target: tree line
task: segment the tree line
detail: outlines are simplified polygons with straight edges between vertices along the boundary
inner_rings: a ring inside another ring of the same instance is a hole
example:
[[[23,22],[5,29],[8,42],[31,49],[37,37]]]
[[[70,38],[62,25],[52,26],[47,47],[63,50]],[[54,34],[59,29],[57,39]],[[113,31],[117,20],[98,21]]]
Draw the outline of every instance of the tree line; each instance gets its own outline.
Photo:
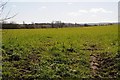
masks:
[[[24,24],[19,24],[12,22],[9,23],[5,22],[2,23],[2,29],[29,29],[42,28],[57,28],[70,27],[83,27],[96,26],[108,25],[112,25],[114,23],[106,23],[102,24],[104,23],[100,24],[90,24],[84,23],[86,24],[71,23],[66,23],[59,21],[54,21],[50,23],[33,23],[33,22],[30,24],[25,24],[25,22],[22,23]]]

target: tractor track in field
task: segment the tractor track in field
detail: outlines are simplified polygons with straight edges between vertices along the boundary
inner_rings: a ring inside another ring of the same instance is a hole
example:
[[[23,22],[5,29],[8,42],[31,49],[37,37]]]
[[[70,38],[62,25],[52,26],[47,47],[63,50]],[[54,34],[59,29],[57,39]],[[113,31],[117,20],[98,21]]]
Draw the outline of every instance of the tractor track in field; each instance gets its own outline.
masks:
[[[109,57],[109,55],[114,54],[110,52],[96,52],[98,51],[105,50],[101,48],[99,48],[95,45],[93,45],[88,48],[81,49],[81,50],[85,50],[86,52],[86,50],[91,52],[90,57],[90,77],[93,78],[110,78],[115,79],[119,77],[120,76],[118,68],[120,66],[118,65],[120,60],[120,55],[118,56],[113,57]]]
[[[118,76],[118,68],[117,70],[118,66],[116,64],[116,60],[117,62],[116,57],[114,58],[109,57],[105,57],[104,54],[107,55],[105,54],[110,54],[108,53],[100,53],[94,54],[94,53],[90,55],[90,66],[91,74],[92,78],[115,78],[115,80]]]

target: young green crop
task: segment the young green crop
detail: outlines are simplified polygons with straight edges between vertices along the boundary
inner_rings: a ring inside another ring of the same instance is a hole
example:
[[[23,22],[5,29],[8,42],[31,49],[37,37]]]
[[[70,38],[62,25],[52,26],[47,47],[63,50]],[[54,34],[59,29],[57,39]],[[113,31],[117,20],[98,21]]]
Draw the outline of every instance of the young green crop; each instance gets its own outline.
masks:
[[[67,28],[37,29],[22,29],[2,30],[2,36],[3,40],[2,44],[3,64],[3,79],[45,79],[62,78],[60,79],[69,78],[89,78],[91,77],[90,64],[90,54],[96,53],[94,54],[108,52],[113,53],[107,56],[112,57],[116,56],[118,53],[118,26],[116,25],[113,25],[109,26],[101,26],[93,27],[95,26],[87,27]]]

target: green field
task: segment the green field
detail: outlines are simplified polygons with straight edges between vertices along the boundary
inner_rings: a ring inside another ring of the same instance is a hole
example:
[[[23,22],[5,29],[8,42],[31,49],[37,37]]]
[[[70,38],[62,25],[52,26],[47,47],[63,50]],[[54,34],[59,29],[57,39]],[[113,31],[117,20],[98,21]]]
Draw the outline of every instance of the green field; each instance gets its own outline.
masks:
[[[93,78],[97,77],[102,78],[119,78],[120,74],[118,66],[120,66],[119,62],[117,62],[119,59],[120,54],[118,54],[118,26],[116,25],[110,25],[108,26],[95,26],[87,27],[67,28],[58,28],[38,29],[16,29],[2,30],[2,47],[3,65],[2,69],[3,73],[3,78],[4,80],[27,79],[32,79],[30,80],[37,79],[44,79],[42,80],[50,79],[54,79],[58,78],[62,79],[69,78],[73,79],[74,78]],[[102,60],[98,62],[97,62],[98,60],[94,63],[98,63],[98,69],[96,70],[92,68],[91,70],[91,62],[93,62],[93,58],[91,58],[91,55],[99,56],[97,57]]]

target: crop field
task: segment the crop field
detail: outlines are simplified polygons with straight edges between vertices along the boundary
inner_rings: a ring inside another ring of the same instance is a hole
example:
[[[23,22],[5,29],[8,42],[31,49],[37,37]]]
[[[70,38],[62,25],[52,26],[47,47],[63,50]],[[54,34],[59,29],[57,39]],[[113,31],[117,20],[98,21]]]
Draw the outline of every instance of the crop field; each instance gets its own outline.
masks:
[[[118,26],[116,25],[111,25],[107,26],[93,26],[89,27],[65,28],[57,28],[37,29],[9,29],[2,30],[2,59],[3,63],[2,68],[2,78],[5,80],[27,80],[25,79],[36,80],[59,79],[63,79],[63,80],[68,78],[71,79],[78,78],[76,79],[85,78],[120,78],[120,67],[119,69],[120,63],[119,64],[120,58],[120,53],[118,50]]]

